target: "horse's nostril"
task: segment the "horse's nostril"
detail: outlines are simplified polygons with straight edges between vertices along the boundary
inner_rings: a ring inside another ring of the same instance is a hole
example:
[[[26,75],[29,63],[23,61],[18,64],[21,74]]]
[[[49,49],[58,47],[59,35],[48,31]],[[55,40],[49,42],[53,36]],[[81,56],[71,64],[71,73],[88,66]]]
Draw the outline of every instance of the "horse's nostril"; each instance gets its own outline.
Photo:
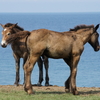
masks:
[[[1,45],[4,49],[7,45],[4,44]]]

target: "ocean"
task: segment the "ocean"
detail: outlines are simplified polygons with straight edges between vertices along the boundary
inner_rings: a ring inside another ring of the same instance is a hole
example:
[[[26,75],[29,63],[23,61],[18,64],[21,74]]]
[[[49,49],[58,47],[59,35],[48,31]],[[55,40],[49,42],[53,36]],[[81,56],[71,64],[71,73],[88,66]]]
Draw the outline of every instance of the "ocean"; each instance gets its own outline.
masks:
[[[64,32],[62,31],[67,31],[71,28],[73,28],[78,25],[82,24],[91,25],[91,24],[98,25],[96,24],[100,23],[100,13],[0,13],[0,22],[1,24],[12,23],[18,23],[18,25],[29,31],[37,29],[43,28],[55,31]],[[91,46],[87,43],[81,57],[80,61],[78,65],[77,78],[77,86],[80,87],[100,87],[100,51],[96,52],[95,52]],[[15,80],[15,63],[10,45],[6,47],[8,48],[2,48],[0,45],[0,85],[13,85]],[[50,84],[53,85],[64,86],[64,83],[65,81],[68,77],[70,73],[70,69],[69,68],[62,59],[49,59],[49,72]],[[32,80],[32,84],[36,84],[38,81],[38,76],[39,73],[37,64],[36,64],[33,70],[31,80]],[[23,61],[21,58],[20,71],[20,84],[23,84],[23,69],[22,65]],[[45,68],[44,70],[44,80],[42,84],[43,86],[45,83]],[[0,34],[2,31],[2,27],[0,27]],[[1,33],[0,36],[0,40],[1,42],[2,35]],[[98,33],[100,33],[100,29],[98,29]],[[100,42],[100,37],[99,40]]]

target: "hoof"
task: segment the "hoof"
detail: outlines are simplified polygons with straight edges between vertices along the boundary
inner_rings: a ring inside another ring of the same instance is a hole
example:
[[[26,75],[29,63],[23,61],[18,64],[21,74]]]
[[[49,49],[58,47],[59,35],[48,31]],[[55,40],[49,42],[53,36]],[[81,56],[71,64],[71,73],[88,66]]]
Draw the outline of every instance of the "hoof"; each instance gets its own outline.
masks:
[[[37,84],[37,86],[43,86],[41,84]]]
[[[74,91],[73,94],[74,95],[79,95],[79,92],[78,91]]]
[[[73,92],[68,89],[65,88],[65,92],[68,93],[72,93],[74,95],[79,95],[78,91],[77,90],[73,91]]]
[[[49,84],[45,84],[45,86],[54,86],[50,84]]]
[[[35,85],[38,86],[42,86],[40,82],[39,82]]]
[[[65,92],[68,93],[70,91],[67,89],[65,89]]]
[[[34,94],[36,93],[32,90],[28,90],[27,92],[29,95]]]
[[[32,89],[28,89],[24,88],[25,92],[28,92],[26,93],[30,95],[31,94],[35,94],[35,93]]]
[[[49,84],[45,84],[45,86],[51,86]]]
[[[32,86],[24,86],[24,90],[29,94],[34,94],[34,92],[32,88]]]
[[[15,83],[14,82],[14,86],[19,86],[19,84]]]

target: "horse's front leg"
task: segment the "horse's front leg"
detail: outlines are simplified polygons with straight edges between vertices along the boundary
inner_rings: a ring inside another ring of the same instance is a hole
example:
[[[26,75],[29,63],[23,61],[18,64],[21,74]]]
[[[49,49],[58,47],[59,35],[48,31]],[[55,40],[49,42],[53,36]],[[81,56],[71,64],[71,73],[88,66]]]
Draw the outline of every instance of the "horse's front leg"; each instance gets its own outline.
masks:
[[[73,56],[73,59],[69,61],[71,61],[71,62],[70,64],[69,62],[65,60],[67,63],[68,65],[69,63],[70,70],[70,75],[68,79],[65,83],[65,88],[68,88],[69,90],[69,92],[71,92],[75,95],[79,94],[78,93],[76,86],[76,79],[77,69],[77,65],[79,61],[80,57],[81,56]]]
[[[13,55],[15,59],[16,69],[16,76],[14,85],[18,86],[19,85],[20,75],[19,70],[20,72],[20,59],[17,55],[13,54]]]
[[[34,93],[32,89],[31,80],[31,73],[34,66],[36,62],[39,57],[38,57],[35,55],[36,56],[32,55],[30,56],[29,56],[24,66],[25,76],[25,81],[24,90],[29,94],[33,94]]]

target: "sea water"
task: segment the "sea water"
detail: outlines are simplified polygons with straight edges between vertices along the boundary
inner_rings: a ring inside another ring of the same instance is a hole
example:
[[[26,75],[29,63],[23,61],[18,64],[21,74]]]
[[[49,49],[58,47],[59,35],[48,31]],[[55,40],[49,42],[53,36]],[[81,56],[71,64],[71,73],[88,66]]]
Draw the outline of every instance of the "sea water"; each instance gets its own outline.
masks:
[[[12,23],[18,23],[18,25],[29,31],[37,29],[43,28],[55,31],[63,32],[64,31],[69,31],[69,29],[81,24],[92,25],[90,24],[98,25],[96,24],[100,23],[100,13],[0,13],[0,22],[1,24]],[[96,52],[95,52],[91,46],[87,43],[85,46],[84,52],[83,52],[77,68],[78,68],[76,81],[78,87],[100,87],[100,51]],[[15,80],[15,61],[13,57],[13,53],[10,45],[8,45],[7,48],[2,48],[0,45],[0,85],[13,85]],[[49,72],[50,84],[53,85],[64,86],[64,82],[66,81],[69,76],[70,72],[69,66],[61,59],[50,59],[49,57]],[[38,82],[39,72],[37,64],[37,62],[32,72],[32,74],[31,81],[32,79],[32,84],[36,84]],[[22,65],[23,63],[23,59],[21,59],[20,68],[20,84],[23,84],[24,74]],[[45,83],[45,68],[44,70],[44,80],[42,84],[43,86]],[[0,27],[0,34],[2,31],[2,27]],[[1,41],[2,35],[1,33],[0,37],[0,41]],[[100,33],[100,29],[98,29],[99,34]],[[100,37],[99,40],[100,42]]]

